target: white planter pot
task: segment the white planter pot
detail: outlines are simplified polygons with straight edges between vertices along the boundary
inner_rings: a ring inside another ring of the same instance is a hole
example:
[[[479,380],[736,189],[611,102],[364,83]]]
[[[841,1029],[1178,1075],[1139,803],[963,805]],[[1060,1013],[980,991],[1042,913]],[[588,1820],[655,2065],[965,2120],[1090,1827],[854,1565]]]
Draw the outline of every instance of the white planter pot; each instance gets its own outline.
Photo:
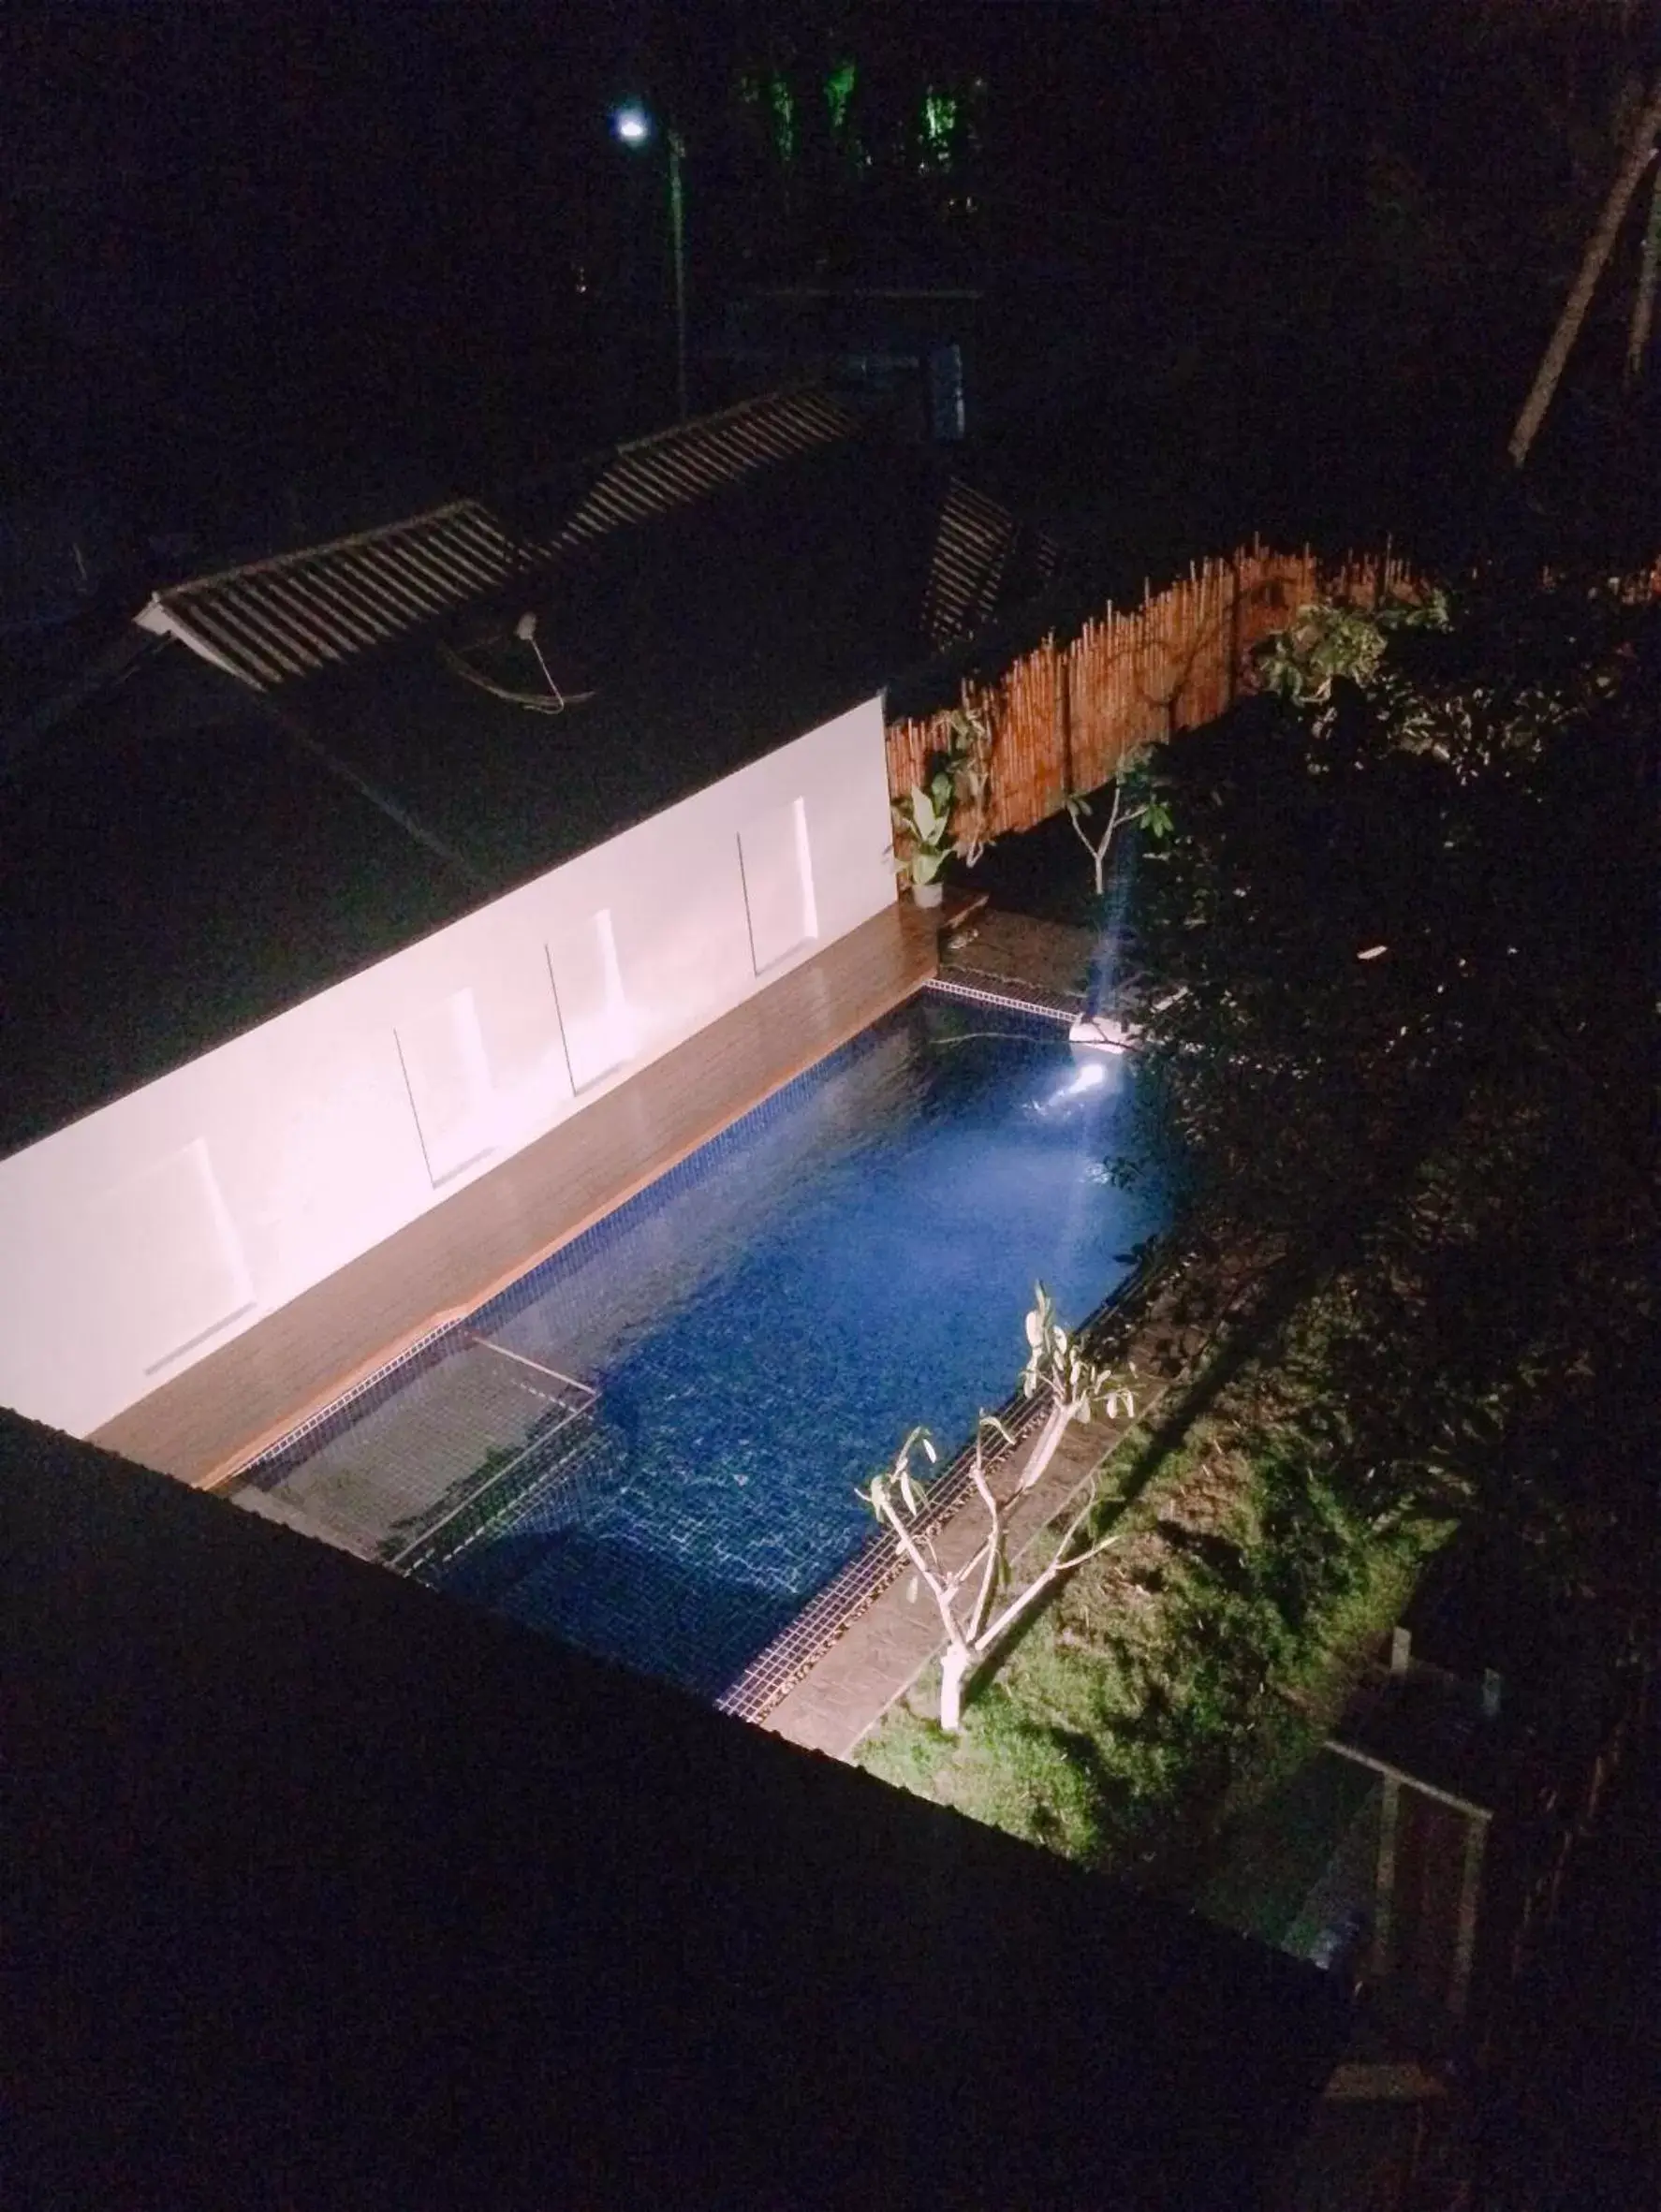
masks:
[[[915,903],[920,908],[935,908],[941,905],[944,894],[944,884],[938,879],[925,884],[913,884],[912,893]]]

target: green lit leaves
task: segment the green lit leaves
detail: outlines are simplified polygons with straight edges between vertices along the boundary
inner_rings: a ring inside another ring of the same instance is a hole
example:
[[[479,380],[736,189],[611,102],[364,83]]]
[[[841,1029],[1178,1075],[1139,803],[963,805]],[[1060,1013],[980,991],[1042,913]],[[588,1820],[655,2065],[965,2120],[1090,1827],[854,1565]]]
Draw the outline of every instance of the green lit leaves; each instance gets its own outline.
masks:
[[[1263,643],[1255,659],[1259,687],[1301,707],[1326,704],[1336,681],[1345,680],[1365,692],[1378,677],[1390,632],[1409,628],[1447,630],[1450,622],[1446,593],[1434,588],[1420,602],[1388,601],[1374,609],[1351,603],[1317,601],[1299,608],[1286,628]]]
[[[839,141],[845,139],[847,133],[849,110],[857,80],[856,65],[852,57],[845,56],[835,63],[828,72],[823,86],[825,101],[831,133]]]
[[[919,126],[919,143],[923,161],[927,166],[941,170],[950,170],[956,159],[962,117],[960,101],[955,95],[947,90],[932,87],[925,93],[921,105]]]

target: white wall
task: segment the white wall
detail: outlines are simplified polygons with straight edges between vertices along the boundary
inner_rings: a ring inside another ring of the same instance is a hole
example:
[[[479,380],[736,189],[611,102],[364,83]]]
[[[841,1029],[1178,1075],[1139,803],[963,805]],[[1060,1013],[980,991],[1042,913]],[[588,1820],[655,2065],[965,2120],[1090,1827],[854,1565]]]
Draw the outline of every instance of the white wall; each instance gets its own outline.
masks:
[[[345,982],[0,1163],[0,1401],[77,1435],[85,1434],[434,1206],[894,900],[881,706],[875,699]]]

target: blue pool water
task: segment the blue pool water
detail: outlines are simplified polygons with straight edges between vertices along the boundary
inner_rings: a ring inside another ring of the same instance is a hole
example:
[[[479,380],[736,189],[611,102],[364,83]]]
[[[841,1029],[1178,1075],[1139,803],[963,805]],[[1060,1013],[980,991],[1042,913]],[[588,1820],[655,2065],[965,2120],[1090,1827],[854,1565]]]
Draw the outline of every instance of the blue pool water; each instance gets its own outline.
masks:
[[[575,1469],[553,1473],[429,1577],[455,1594],[706,1695],[717,1694],[871,1534],[872,1521],[854,1492],[919,1420],[931,1425],[946,1458],[970,1436],[977,1408],[1001,1403],[1018,1380],[1034,1278],[1047,1282],[1066,1319],[1082,1319],[1129,1269],[1131,1247],[1163,1225],[1168,1202],[1155,1179],[1115,1189],[1103,1163],[1130,1145],[1132,1067],[1124,1060],[1073,1053],[1060,1026],[927,993],[889,1017],[528,1277],[477,1319],[493,1342],[598,1384],[598,1425]]]

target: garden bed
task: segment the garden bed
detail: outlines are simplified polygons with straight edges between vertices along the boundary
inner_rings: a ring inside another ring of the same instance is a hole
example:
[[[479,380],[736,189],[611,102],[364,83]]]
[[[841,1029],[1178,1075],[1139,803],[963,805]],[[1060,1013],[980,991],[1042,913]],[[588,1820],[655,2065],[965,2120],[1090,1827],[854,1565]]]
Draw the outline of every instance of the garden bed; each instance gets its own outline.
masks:
[[[870,1772],[1099,1868],[1167,1890],[1193,1891],[1221,1865],[1232,1838],[1245,1841],[1243,1900],[1220,1893],[1224,1917],[1246,1924],[1280,1912],[1250,1868],[1252,1824],[1272,1831],[1274,1801],[1318,1751],[1360,1671],[1398,1616],[1423,1560],[1448,1531],[1448,1522],[1415,1518],[1380,1532],[1351,1513],[1307,1465],[1301,1483],[1288,1471],[1301,1455],[1286,1423],[1293,1405],[1284,1358],[1322,1319],[1320,1296],[1242,1362],[1238,1330],[1183,1386],[1190,1402],[1212,1384],[1215,1399],[1161,1455],[1149,1425],[1131,1430],[1104,1462],[1099,1531],[1119,1523],[1121,1542],[1069,1579],[1010,1650],[952,1739],[938,1728],[933,1676],[924,1675],[857,1748],[856,1760]],[[1321,1864],[1307,1851],[1271,1877],[1278,1890],[1293,1885],[1281,1919],[1289,1923]]]

